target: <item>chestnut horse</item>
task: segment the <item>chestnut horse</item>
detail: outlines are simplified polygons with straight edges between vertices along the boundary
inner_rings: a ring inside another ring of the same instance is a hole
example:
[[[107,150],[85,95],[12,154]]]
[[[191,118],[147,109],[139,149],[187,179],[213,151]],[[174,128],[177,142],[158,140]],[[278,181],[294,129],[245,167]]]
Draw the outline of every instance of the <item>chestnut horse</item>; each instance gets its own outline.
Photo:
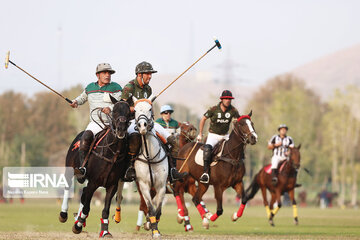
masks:
[[[263,167],[255,176],[251,184],[246,191],[245,203],[254,197],[254,196],[260,188],[262,192],[264,206],[265,206],[270,225],[274,226],[273,218],[278,211],[282,207],[281,199],[281,195],[288,192],[293,205],[293,213],[294,221],[297,226],[298,222],[298,219],[296,201],[294,195],[295,195],[296,179],[298,170],[300,167],[300,153],[301,143],[298,147],[290,148],[289,159],[279,163],[278,170],[279,168],[278,181],[277,186],[273,186],[271,174],[270,169],[270,165]],[[270,191],[271,195],[270,208],[267,199],[266,193],[266,189]],[[275,202],[277,202],[277,206],[274,210],[273,206]]]
[[[230,134],[228,139],[224,144],[223,150],[220,157],[213,157],[213,161],[215,161],[217,165],[212,166],[210,172],[210,181],[208,184],[200,183],[199,179],[203,171],[203,167],[199,165],[195,162],[195,156],[203,144],[201,143],[190,143],[185,145],[180,151],[178,156],[185,159],[188,158],[182,170],[188,172],[189,176],[185,179],[184,183],[176,182],[174,194],[177,199],[179,215],[185,220],[185,231],[192,230],[187,209],[184,202],[184,193],[186,190],[193,195],[192,201],[198,210],[203,221],[203,226],[208,229],[209,225],[209,220],[214,221],[223,213],[222,200],[223,192],[230,187],[234,188],[238,195],[244,197],[244,191],[242,179],[245,173],[245,167],[243,161],[245,148],[247,144],[255,145],[257,141],[257,136],[251,119],[252,111],[247,115],[241,116],[234,124],[234,128]],[[202,197],[208,189],[209,185],[214,185],[215,197],[217,201],[217,212],[213,215],[205,209],[205,205],[202,200]],[[192,178],[198,181],[198,187],[193,194],[192,189],[187,189],[186,182],[188,178]],[[241,215],[245,205],[242,204],[237,214]]]

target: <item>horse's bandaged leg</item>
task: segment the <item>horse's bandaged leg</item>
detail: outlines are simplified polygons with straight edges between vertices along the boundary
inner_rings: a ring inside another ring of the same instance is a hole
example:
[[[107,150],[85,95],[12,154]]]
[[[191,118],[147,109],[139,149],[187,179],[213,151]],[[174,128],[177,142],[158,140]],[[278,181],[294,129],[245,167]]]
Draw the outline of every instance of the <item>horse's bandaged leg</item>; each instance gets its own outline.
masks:
[[[214,214],[210,217],[211,222],[212,221],[214,221],[218,218],[218,214],[216,213]]]
[[[299,217],[298,216],[297,206],[296,205],[292,205],[293,207],[293,217],[295,218]]]
[[[196,207],[198,210],[201,216],[201,218],[203,218],[206,212],[205,211],[201,204],[198,204]]]
[[[268,205],[266,206],[265,206],[268,219],[269,217],[270,219],[271,211]]]
[[[101,231],[99,235],[99,237],[104,237],[106,235],[111,235],[108,231],[108,227],[109,223],[108,219],[102,219],[101,217],[100,221],[101,219]]]
[[[143,222],[143,220],[144,212],[140,210],[138,211],[137,226],[142,226]]]
[[[121,220],[121,211],[120,207],[117,207],[116,210],[115,215],[115,219],[114,219],[116,223],[119,223]]]
[[[202,201],[200,203],[205,211],[205,213],[208,213],[209,211],[206,207],[205,203]]]
[[[63,212],[67,212],[68,210],[68,206],[69,190],[67,189],[64,190],[63,200],[61,208],[62,213]]]
[[[76,221],[78,219],[82,211],[84,205],[80,202],[79,209],[78,208],[78,213],[75,219]]]
[[[178,214],[182,217],[184,217],[184,209],[182,205],[182,203],[180,197],[181,196],[176,196],[176,201],[178,208]]]
[[[241,217],[245,208],[246,205],[245,204],[241,204],[237,213],[237,217]]]
[[[272,213],[274,214],[272,215],[276,215],[280,208],[279,207],[275,207],[277,208],[273,209]]]

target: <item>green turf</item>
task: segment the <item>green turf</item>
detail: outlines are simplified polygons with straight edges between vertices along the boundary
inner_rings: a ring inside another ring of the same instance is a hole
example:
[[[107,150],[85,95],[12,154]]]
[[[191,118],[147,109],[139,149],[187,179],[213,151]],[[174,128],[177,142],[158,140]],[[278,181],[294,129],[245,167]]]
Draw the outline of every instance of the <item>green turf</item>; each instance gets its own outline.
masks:
[[[233,212],[236,211],[236,206],[230,205],[224,205],[224,214],[215,222],[210,224],[210,229],[206,230],[201,227],[201,221],[196,209],[192,206],[189,208],[190,212],[191,221],[194,227],[195,234],[228,235],[236,235],[266,237],[279,237],[285,239],[289,237],[294,238],[325,238],[329,237],[342,238],[360,238],[360,210],[347,209],[343,210],[335,208],[322,210],[318,208],[299,208],[299,226],[293,225],[292,212],[292,208],[286,207],[281,209],[275,219],[275,228],[269,225],[265,216],[265,209],[262,207],[246,207],[243,217],[235,223],[231,222],[230,217]],[[0,204],[0,232],[8,231],[55,232],[71,232],[71,228],[74,221],[70,216],[66,223],[60,223],[58,220],[58,214],[60,210],[60,204],[55,201],[47,200],[28,200],[25,204],[21,204],[16,201],[12,204]],[[108,229],[114,234],[122,232],[134,232],[136,222],[138,205],[122,205],[122,220],[120,224],[115,224],[112,220]],[[175,204],[168,204],[163,209],[163,214],[159,226],[160,231],[164,234],[189,234],[184,232],[184,227],[176,222],[176,218],[177,210]],[[101,212],[103,206],[96,206],[92,205],[90,215],[87,221],[86,231],[91,232],[99,232]],[[76,212],[79,204],[73,203],[70,206],[69,213]],[[216,205],[209,205],[208,208],[214,212]],[[112,204],[111,215],[115,212]],[[146,232],[142,228],[141,232]]]

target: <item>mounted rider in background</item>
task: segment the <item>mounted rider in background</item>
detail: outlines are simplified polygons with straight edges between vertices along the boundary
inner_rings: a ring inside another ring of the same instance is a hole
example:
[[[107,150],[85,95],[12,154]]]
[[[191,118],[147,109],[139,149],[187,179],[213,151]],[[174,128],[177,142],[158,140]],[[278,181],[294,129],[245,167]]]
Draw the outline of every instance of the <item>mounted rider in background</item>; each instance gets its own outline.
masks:
[[[127,84],[125,86],[122,92],[121,98],[129,103],[131,111],[134,112],[134,103],[139,99],[149,99],[152,93],[152,90],[149,84],[152,77],[152,74],[158,72],[153,69],[151,64],[147,62],[141,62],[136,66],[135,70],[136,78],[132,80]],[[132,181],[136,179],[136,175],[134,167],[134,162],[139,152],[141,145],[141,139],[140,135],[136,129],[136,124],[134,119],[133,119],[129,128],[128,127],[129,139],[129,156],[131,160],[130,166],[125,174],[124,181]],[[158,133],[166,140],[166,143],[173,147],[175,146],[175,137],[169,133],[159,124],[155,122],[153,126]],[[179,173],[176,168],[176,159],[172,158],[168,160],[170,167],[170,175],[173,180],[177,180],[181,179],[187,175],[187,173]]]
[[[85,158],[90,149],[90,146],[93,141],[96,134],[103,130],[106,126],[102,123],[109,124],[108,120],[105,114],[110,114],[113,108],[113,104],[110,98],[110,95],[116,99],[120,100],[122,87],[119,84],[111,81],[111,75],[115,73],[115,72],[108,63],[102,63],[97,65],[96,71],[96,75],[98,79],[97,82],[90,83],[85,89],[78,97],[74,99],[72,104],[69,106],[76,108],[80,105],[82,105],[88,101],[90,110],[90,122],[86,128],[81,138],[80,143],[79,151],[80,159],[80,165],[75,171],[77,172],[78,178],[83,178],[86,173],[86,166],[82,167]],[[100,113],[94,109],[100,109],[102,113]],[[102,120],[101,122],[100,117]]]
[[[230,124],[233,118],[237,119],[240,116],[237,109],[231,105],[231,102],[234,98],[229,90],[224,90],[220,98],[220,103],[212,107],[205,113],[200,122],[199,127],[199,134],[197,138],[198,141],[202,141],[203,135],[203,130],[206,120],[210,118],[210,124],[209,131],[206,142],[204,146],[204,153],[203,157],[204,161],[204,172],[200,178],[200,182],[204,183],[208,183],[210,179],[209,175],[209,171],[212,158],[212,151],[214,146],[219,142],[224,139],[228,140],[229,136],[229,132]]]
[[[276,186],[278,181],[277,174],[278,176],[278,165],[280,161],[287,160],[289,157],[289,148],[293,148],[295,146],[294,143],[293,139],[289,136],[287,136],[288,127],[284,124],[281,124],[278,128],[279,133],[278,135],[274,135],[270,140],[268,144],[268,149],[272,150],[273,151],[273,155],[271,159],[272,179],[272,183],[275,187]]]

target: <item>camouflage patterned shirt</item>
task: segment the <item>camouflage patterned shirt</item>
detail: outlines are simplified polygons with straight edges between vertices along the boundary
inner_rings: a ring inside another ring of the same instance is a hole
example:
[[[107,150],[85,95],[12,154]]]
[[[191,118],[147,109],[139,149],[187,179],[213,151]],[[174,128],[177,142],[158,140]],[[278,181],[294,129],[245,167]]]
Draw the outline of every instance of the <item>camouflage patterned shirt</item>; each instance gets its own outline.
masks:
[[[210,108],[204,115],[205,117],[210,119],[210,123],[209,132],[214,133],[220,135],[224,135],[228,133],[230,127],[231,119],[236,118],[240,117],[240,116],[237,109],[231,105],[223,112],[221,108],[219,102],[219,104]]]
[[[134,102],[133,103],[132,96],[133,96],[137,99],[146,99],[150,97],[152,93],[152,90],[150,86],[148,85],[144,85],[142,88],[140,85],[137,80],[138,79],[133,79],[135,80],[132,80],[127,84],[123,87],[121,98],[129,102],[130,106],[133,106]]]

